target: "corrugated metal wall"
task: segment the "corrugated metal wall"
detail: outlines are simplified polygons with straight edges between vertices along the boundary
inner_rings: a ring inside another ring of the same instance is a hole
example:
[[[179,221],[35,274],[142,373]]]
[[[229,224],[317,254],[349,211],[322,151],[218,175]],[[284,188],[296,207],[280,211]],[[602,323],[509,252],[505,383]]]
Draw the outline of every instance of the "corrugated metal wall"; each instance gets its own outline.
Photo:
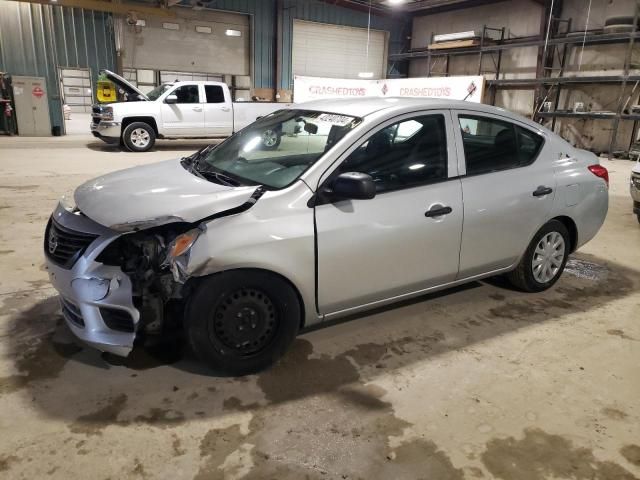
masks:
[[[115,52],[112,19],[108,13],[61,7],[0,0],[0,70],[15,75],[41,76],[46,78],[49,96],[49,106],[52,126],[59,126],[63,125],[58,78],[58,67],[83,67],[91,69],[94,88],[99,70],[104,68],[115,69]]]

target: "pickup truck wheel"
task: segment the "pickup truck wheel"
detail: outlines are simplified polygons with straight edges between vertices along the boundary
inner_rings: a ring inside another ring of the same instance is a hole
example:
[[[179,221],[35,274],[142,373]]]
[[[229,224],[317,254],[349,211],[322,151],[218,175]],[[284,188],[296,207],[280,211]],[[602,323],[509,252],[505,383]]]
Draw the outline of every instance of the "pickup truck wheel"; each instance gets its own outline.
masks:
[[[284,354],[297,335],[301,318],[301,310],[297,295],[291,286],[278,276],[265,272],[249,270],[239,270],[212,275],[201,282],[189,298],[185,314],[185,327],[189,343],[195,354],[214,369],[232,375],[242,375],[256,372],[271,365]]]
[[[148,150],[154,146],[156,136],[154,129],[149,124],[142,122],[135,122],[126,126],[123,132],[122,137],[123,142],[130,151],[137,152],[143,152]]]
[[[263,132],[262,137],[262,145],[263,149],[268,150],[273,150],[277,149],[281,142],[282,135],[280,131],[268,129]]]
[[[569,255],[570,237],[568,230],[562,223],[556,220],[552,220],[546,224],[536,233],[516,269],[505,276],[511,284],[522,291],[531,292],[538,292],[543,291],[553,286],[560,277],[564,269]]]

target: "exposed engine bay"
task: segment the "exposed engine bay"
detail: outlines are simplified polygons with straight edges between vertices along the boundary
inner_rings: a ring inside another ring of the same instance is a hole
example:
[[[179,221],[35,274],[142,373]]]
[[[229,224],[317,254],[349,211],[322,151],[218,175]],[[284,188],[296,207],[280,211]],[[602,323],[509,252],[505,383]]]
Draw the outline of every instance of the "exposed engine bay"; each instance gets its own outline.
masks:
[[[176,240],[193,226],[190,224],[181,222],[156,227],[142,231],[122,235],[109,245],[96,259],[100,263],[119,267],[131,279],[132,287],[133,303],[140,312],[140,322],[136,329],[138,334],[158,335],[174,331],[181,326],[186,286],[185,268],[188,261],[188,251],[174,258],[170,255]]]

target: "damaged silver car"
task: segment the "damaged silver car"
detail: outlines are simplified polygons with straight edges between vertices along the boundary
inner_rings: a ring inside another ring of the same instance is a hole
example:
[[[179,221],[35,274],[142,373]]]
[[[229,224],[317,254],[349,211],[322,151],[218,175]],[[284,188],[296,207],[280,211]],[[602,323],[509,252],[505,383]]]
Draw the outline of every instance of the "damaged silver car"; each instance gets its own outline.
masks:
[[[559,279],[569,254],[594,236],[604,221],[608,203],[608,173],[593,154],[574,148],[553,133],[528,120],[495,107],[453,101],[373,98],[313,102],[269,114],[216,146],[207,147],[189,157],[119,171],[89,181],[75,191],[73,201],[61,200],[46,227],[44,249],[51,282],[60,294],[63,315],[74,335],[100,350],[126,357],[137,342],[182,330],[195,353],[214,368],[233,374],[251,373],[274,363],[285,351],[301,329],[317,323],[480,278],[502,274],[524,291],[543,291]],[[263,137],[277,132],[279,144],[265,149]]]

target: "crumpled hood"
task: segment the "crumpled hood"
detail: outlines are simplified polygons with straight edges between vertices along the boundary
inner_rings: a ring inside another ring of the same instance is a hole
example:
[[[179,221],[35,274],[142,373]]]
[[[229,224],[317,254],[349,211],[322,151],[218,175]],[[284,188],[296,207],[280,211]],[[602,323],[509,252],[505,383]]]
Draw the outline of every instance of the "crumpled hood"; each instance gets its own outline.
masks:
[[[130,231],[173,222],[195,222],[208,216],[240,206],[249,200],[256,187],[252,186],[232,187],[209,182],[190,173],[181,165],[181,160],[171,160],[114,172],[88,181],[75,190],[74,199],[77,206],[86,216],[98,223],[119,231]]]

